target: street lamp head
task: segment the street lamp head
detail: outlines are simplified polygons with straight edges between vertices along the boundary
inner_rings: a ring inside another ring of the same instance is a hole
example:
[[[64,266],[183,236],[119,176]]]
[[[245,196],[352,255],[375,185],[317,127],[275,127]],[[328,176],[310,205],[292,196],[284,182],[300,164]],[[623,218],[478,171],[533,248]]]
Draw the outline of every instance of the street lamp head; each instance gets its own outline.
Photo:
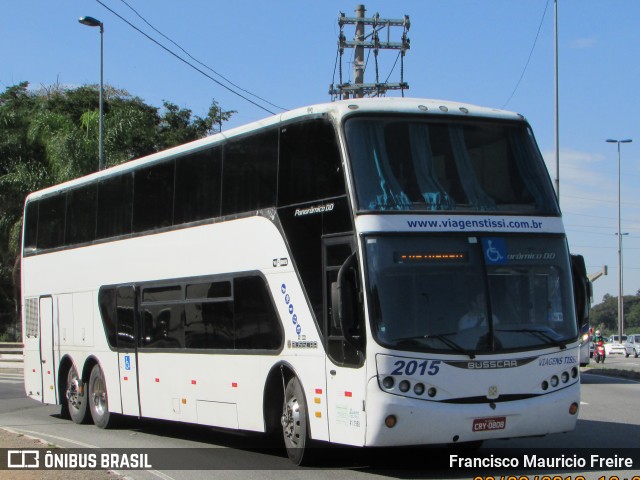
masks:
[[[87,26],[94,27],[102,27],[103,23],[100,21],[92,17],[88,16],[82,16],[84,17],[80,17],[78,21],[82,24]]]
[[[632,141],[632,139],[625,139],[621,140],[613,139],[607,139],[606,142],[609,143],[631,143]]]

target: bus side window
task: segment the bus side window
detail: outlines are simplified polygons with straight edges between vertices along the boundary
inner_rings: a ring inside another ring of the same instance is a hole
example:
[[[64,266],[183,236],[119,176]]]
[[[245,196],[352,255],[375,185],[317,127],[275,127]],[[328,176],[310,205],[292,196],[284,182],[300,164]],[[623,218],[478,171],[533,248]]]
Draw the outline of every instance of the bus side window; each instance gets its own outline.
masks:
[[[38,213],[40,201],[32,201],[26,205],[25,220],[24,249],[25,251],[37,249],[36,248],[38,225]]]
[[[133,173],[126,173],[121,175],[110,177],[98,183],[98,209],[97,232],[97,239],[108,238],[131,233],[131,226],[133,198]]]
[[[140,232],[157,228],[171,226],[173,221],[173,209],[175,166],[175,162],[171,160],[136,170],[134,178],[133,225],[133,232]],[[164,192],[159,196],[157,192]]]
[[[223,159],[222,186],[222,215],[229,215],[272,207],[276,204],[276,193],[278,154],[278,130],[269,130],[249,137],[231,140],[224,146]]]
[[[40,201],[38,225],[37,244],[37,249],[43,249],[60,247],[64,244],[65,222],[66,194],[62,193],[48,197]]]
[[[95,240],[96,227],[97,187],[94,183],[67,191],[66,220],[65,246],[89,242]]]

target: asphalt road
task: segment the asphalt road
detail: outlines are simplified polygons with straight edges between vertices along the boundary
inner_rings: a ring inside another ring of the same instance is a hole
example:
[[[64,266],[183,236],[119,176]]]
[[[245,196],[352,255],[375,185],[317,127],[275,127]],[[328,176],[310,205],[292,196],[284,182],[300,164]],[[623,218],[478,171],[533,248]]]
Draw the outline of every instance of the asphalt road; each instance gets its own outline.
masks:
[[[338,478],[342,480],[383,477],[400,478],[485,479],[494,472],[462,472],[454,469],[438,470],[403,470],[403,462],[409,460],[405,451],[380,452],[374,460],[356,450],[325,449],[319,452],[331,469],[293,469],[284,452],[260,436],[243,436],[212,431],[208,428],[156,421],[129,419],[113,430],[101,430],[92,425],[76,425],[59,417],[59,407],[42,405],[25,397],[20,376],[0,373],[0,426],[40,438],[65,448],[184,448],[198,459],[198,455],[207,455],[229,470],[202,471],[184,470],[127,470],[124,474],[134,480],[160,479],[168,480],[224,478],[239,479],[301,479],[306,480]],[[582,399],[579,419],[576,431],[545,437],[486,442],[480,452],[506,448],[530,449],[553,448],[563,452],[571,448],[640,448],[640,412],[637,407],[640,396],[640,381],[602,375],[599,368],[587,368],[582,377]],[[586,480],[612,480],[616,475],[622,480],[640,476],[640,471],[622,471],[615,468],[596,472],[583,472],[577,469],[561,472],[561,480],[574,480],[582,474]],[[607,358],[609,368],[640,368],[640,359]],[[514,479],[535,480],[534,472],[513,472]],[[429,450],[418,451],[428,466]],[[500,479],[500,472],[495,472],[496,480]],[[545,476],[539,476],[538,480],[548,480]]]

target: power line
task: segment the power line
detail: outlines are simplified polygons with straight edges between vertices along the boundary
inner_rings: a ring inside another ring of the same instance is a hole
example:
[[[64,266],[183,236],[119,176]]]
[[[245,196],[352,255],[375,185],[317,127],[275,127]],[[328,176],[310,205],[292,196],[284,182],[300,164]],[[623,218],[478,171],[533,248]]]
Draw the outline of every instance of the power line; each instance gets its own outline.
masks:
[[[124,0],[119,0],[123,3],[130,9],[144,22],[151,28],[178,48],[190,58],[199,64],[212,72],[234,87],[278,109],[287,110],[287,109],[274,104],[271,102],[239,86],[209,66],[194,57],[180,45],[176,42],[160,31],[149,22],[136,10],[128,3]]]
[[[138,32],[176,58],[211,80],[215,83],[232,93],[259,108],[275,116],[275,113],[229,87],[211,76],[177,54],[144,32],[106,5],[100,0],[95,1]]]
[[[518,81],[513,91],[505,103],[502,108],[504,109],[509,103],[515,94],[524,76],[531,59],[534,50],[541,30],[548,6],[550,0],[547,0],[537,32],[531,49],[528,58]]]

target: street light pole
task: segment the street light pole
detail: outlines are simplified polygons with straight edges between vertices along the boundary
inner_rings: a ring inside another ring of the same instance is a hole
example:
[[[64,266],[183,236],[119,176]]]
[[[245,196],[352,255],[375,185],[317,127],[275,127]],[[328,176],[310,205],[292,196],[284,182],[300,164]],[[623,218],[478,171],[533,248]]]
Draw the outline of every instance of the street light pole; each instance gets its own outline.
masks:
[[[621,149],[620,147],[621,143],[631,143],[633,139],[625,139],[621,140],[613,139],[606,139],[607,143],[617,143],[618,161],[618,230],[617,234],[618,238],[618,281],[619,285],[618,308],[618,320],[619,340],[622,344],[623,325],[624,317],[623,307],[624,309],[623,290],[623,274],[622,251],[622,235],[621,228]]]
[[[104,89],[103,84],[104,43],[103,39],[104,35],[104,23],[90,16],[79,17],[79,23],[87,26],[100,28],[100,78],[99,101],[99,170],[103,170],[105,167],[103,134],[104,132],[103,119],[104,121],[103,102]]]

